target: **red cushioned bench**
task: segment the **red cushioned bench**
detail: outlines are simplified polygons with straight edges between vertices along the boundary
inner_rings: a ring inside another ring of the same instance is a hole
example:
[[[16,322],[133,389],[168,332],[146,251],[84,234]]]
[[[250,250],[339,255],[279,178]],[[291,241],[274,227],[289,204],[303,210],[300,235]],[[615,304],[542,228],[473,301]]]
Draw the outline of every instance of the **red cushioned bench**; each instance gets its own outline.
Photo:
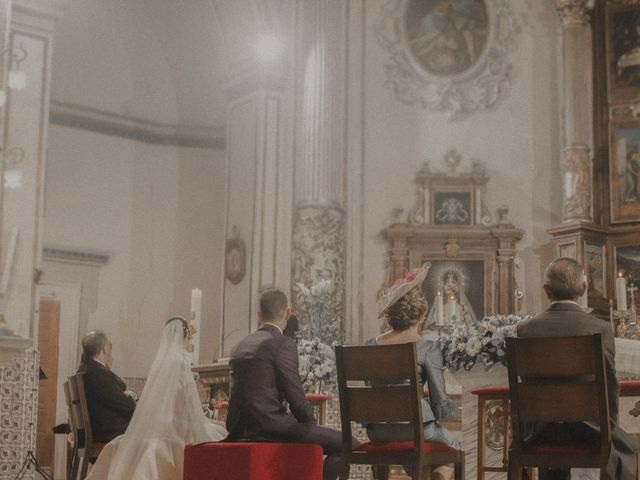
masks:
[[[186,445],[184,455],[184,480],[321,480],[323,460],[322,449],[319,445],[294,443],[213,442],[195,445]]]

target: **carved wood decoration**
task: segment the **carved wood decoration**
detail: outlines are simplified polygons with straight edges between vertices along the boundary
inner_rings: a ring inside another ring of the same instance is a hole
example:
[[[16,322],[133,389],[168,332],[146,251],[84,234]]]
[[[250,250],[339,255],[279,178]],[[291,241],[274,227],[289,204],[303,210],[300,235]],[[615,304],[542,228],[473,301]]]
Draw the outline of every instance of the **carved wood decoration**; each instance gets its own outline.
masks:
[[[448,293],[447,283],[455,281],[455,289],[467,306],[469,319],[479,320],[485,315],[514,313],[516,290],[514,275],[514,259],[516,255],[516,242],[522,238],[524,231],[516,228],[508,221],[508,209],[503,206],[493,220],[485,204],[486,186],[489,180],[484,168],[480,163],[474,162],[468,172],[457,172],[462,157],[453,150],[445,156],[448,172],[434,172],[426,162],[416,176],[417,192],[416,204],[410,213],[406,222],[396,222],[384,229],[383,233],[389,241],[389,248],[386,279],[387,286],[403,276],[406,269],[418,267],[425,261],[431,262],[432,268],[422,287],[429,303],[433,306],[435,291]]]

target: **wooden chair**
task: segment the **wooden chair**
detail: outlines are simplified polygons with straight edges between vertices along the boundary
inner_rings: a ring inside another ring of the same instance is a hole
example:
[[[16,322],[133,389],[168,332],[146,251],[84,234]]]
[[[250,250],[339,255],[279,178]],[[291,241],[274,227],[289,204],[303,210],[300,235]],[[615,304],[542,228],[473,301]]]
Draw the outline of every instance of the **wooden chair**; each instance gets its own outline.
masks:
[[[523,467],[553,468],[600,468],[600,479],[605,480],[611,440],[607,391],[602,343],[600,334],[585,336],[533,338],[507,338],[507,352],[513,438],[510,457],[511,479],[521,480]],[[600,431],[599,438],[584,439],[580,438],[524,441],[525,425],[530,422],[588,422],[598,423]]]
[[[72,466],[71,480],[84,480],[88,472],[89,464],[93,462],[97,458],[105,444],[93,441],[90,418],[86,398],[83,375],[81,373],[68,377],[68,388],[72,409],[72,416],[74,424],[74,451],[76,452]]]
[[[455,480],[462,480],[464,476],[464,453],[444,444],[424,441],[421,405],[421,389],[418,378],[415,343],[406,344],[374,346],[336,346],[336,361],[342,425],[342,467],[340,478],[345,480],[349,477],[350,464],[393,465],[414,465],[412,479],[418,480],[424,471],[428,480],[433,466],[455,463]],[[412,427],[412,440],[399,442],[369,442],[352,449],[352,431],[351,422],[365,423],[382,422],[409,422]]]
[[[70,430],[71,428],[71,434],[72,442],[68,450],[69,450],[67,457],[67,480],[73,480],[77,478],[78,464],[78,431],[76,419],[76,414],[71,395],[69,382],[68,380],[63,383],[64,394],[67,408]]]

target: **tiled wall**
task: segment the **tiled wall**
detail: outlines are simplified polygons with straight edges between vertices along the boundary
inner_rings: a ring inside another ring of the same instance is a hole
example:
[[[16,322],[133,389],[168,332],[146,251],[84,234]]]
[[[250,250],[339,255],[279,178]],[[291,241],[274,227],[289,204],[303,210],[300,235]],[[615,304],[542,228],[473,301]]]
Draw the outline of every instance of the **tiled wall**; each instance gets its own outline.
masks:
[[[11,364],[0,367],[0,480],[14,480],[22,467],[27,454],[31,450],[35,453],[37,410],[37,376],[39,360],[39,354],[34,350],[26,350],[16,354]],[[28,479],[34,479],[33,467],[21,478]]]

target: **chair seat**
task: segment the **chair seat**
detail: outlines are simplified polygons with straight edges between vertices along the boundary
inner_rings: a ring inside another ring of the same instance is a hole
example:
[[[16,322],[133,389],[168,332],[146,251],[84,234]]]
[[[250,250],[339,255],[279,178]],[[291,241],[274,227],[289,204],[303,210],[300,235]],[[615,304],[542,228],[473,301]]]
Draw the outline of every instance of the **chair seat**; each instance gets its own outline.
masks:
[[[414,441],[385,441],[383,442],[369,442],[362,444],[355,449],[354,452],[394,452],[411,451],[414,447]],[[438,452],[449,453],[454,453],[458,451],[454,448],[442,443],[430,442],[424,442],[424,453],[426,454]]]
[[[550,455],[554,454],[571,455],[581,455],[598,456],[600,449],[599,445],[588,442],[572,441],[566,442],[535,442],[527,446],[523,450],[523,454],[533,454]]]
[[[184,480],[321,480],[323,460],[321,446],[314,444],[289,443],[226,442],[213,442],[186,446],[184,454]]]

